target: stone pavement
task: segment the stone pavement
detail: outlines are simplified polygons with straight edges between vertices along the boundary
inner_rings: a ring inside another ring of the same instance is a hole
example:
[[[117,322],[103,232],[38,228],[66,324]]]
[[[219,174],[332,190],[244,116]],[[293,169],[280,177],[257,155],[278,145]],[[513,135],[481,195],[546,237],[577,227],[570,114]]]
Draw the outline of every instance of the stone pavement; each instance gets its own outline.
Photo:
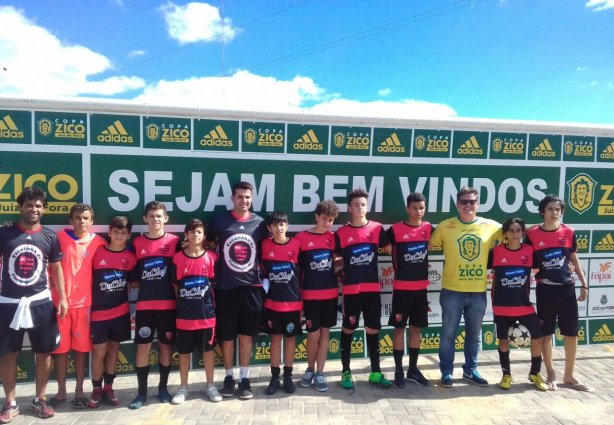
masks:
[[[420,366],[426,377],[432,380],[432,385],[425,388],[409,383],[402,389],[383,389],[369,385],[366,381],[369,366],[368,359],[352,360],[353,372],[356,382],[354,393],[339,387],[340,361],[329,361],[326,372],[330,389],[326,394],[298,387],[295,394],[287,395],[281,390],[269,398],[264,392],[270,376],[268,367],[252,368],[251,379],[255,395],[253,400],[226,399],[218,404],[207,401],[199,391],[204,389],[204,372],[190,372],[190,395],[185,404],[178,406],[158,403],[155,396],[156,390],[151,388],[150,403],[135,412],[125,407],[135,394],[136,380],[134,376],[123,376],[116,379],[116,390],[123,403],[120,407],[112,408],[104,406],[97,410],[73,410],[68,403],[58,410],[55,417],[43,421],[33,416],[28,407],[35,389],[33,384],[19,385],[17,391],[22,414],[11,423],[22,425],[34,423],[59,424],[177,425],[234,424],[240,425],[313,424],[369,424],[374,423],[397,424],[544,424],[607,424],[614,418],[614,391],[612,382],[614,361],[614,345],[594,345],[578,347],[577,377],[591,384],[595,390],[591,393],[575,391],[560,384],[558,391],[538,392],[526,379],[530,363],[528,350],[512,350],[512,373],[516,381],[509,391],[499,389],[500,369],[496,350],[484,352],[480,354],[480,372],[492,384],[485,389],[460,380],[462,353],[457,353],[454,387],[447,389],[438,385],[439,373],[436,354],[421,355]],[[556,372],[562,377],[563,361],[563,348],[554,348]],[[384,372],[392,379],[394,364],[392,357],[383,357],[382,364]],[[179,384],[178,373],[173,372],[170,379],[171,393]],[[297,381],[306,366],[302,363],[295,368]],[[223,370],[216,370],[216,382],[222,382]],[[53,395],[57,386],[51,382],[47,394]],[[155,385],[158,376],[151,374],[150,383]],[[91,384],[86,383],[86,390],[91,389]]]

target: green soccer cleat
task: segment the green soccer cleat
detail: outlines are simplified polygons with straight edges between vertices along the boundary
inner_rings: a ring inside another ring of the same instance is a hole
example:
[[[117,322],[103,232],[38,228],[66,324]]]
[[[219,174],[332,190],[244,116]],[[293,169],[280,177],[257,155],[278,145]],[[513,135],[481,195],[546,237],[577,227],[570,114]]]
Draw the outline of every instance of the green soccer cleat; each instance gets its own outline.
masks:
[[[380,372],[371,372],[368,379],[369,383],[382,386],[384,388],[388,388],[392,386],[392,384],[385,376],[385,375]]]
[[[346,389],[352,389],[354,385],[353,384],[353,379],[350,371],[346,371],[342,373],[342,375],[340,383],[341,387],[345,388]]]

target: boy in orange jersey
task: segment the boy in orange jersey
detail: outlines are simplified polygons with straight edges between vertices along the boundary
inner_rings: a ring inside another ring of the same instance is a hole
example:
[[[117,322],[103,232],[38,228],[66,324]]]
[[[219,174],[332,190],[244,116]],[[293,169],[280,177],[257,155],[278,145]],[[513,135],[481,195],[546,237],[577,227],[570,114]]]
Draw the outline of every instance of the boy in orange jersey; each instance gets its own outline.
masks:
[[[63,255],[61,262],[65,281],[66,296],[68,303],[68,312],[66,316],[58,319],[58,326],[60,334],[60,343],[55,353],[55,368],[58,385],[58,392],[51,401],[52,405],[62,404],[67,398],[66,381],[67,377],[68,355],[72,348],[74,354],[76,381],[74,407],[79,409],[87,407],[88,399],[84,394],[83,385],[88,354],[92,347],[90,336],[90,308],[92,301],[92,258],[98,247],[105,244],[104,238],[90,232],[94,217],[94,210],[89,204],[77,203],[70,210],[69,221],[73,228],[62,229],[57,235]],[[52,285],[52,298],[57,304],[58,294]]]

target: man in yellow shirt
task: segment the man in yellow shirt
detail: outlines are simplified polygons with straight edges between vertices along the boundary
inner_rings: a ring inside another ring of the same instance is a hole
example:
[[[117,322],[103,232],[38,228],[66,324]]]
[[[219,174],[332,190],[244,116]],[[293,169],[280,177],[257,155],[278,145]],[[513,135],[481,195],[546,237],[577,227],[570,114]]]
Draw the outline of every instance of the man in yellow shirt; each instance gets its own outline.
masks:
[[[439,351],[440,369],[442,374],[441,385],[445,387],[452,387],[453,383],[452,379],[455,350],[455,340],[461,317],[465,319],[465,332],[463,378],[480,386],[487,386],[488,382],[477,372],[477,360],[480,343],[482,322],[486,308],[487,264],[489,249],[502,240],[501,226],[498,222],[476,216],[479,205],[477,189],[470,187],[463,187],[457,194],[457,202],[458,216],[444,220],[436,228],[430,240],[429,249],[443,249],[444,265],[440,302],[442,309],[442,332]]]

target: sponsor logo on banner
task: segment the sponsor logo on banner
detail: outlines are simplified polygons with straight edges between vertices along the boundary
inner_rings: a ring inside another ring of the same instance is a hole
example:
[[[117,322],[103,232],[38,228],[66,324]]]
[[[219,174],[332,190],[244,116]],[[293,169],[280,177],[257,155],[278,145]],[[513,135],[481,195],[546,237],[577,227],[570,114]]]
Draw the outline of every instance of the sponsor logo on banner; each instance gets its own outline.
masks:
[[[173,149],[186,150],[190,149],[192,133],[191,126],[191,120],[183,118],[159,117],[143,117],[144,143],[144,148],[167,149]]]
[[[365,355],[365,348],[364,335],[353,335],[351,343],[351,356],[356,357],[364,357]]]
[[[591,259],[590,285],[597,285],[614,284],[612,269],[613,259]]]
[[[589,294],[588,315],[589,317],[596,316],[609,316],[614,315],[614,288],[610,287],[602,287],[593,285]]]
[[[569,193],[569,204],[571,208],[579,214],[582,214],[592,206],[594,197],[594,191],[596,183],[587,173],[582,173],[577,175],[567,182]]]
[[[587,337],[587,327],[586,320],[579,320],[578,329],[578,334],[577,341],[578,345],[587,345],[588,342]],[[564,346],[564,336],[562,335],[558,325],[555,328],[555,333],[554,338],[555,342],[555,346]]]
[[[429,352],[431,353],[436,352],[439,350],[441,334],[441,327],[433,328],[429,327],[422,330],[421,334],[420,343],[420,350],[427,353]]]
[[[392,289],[394,278],[394,266],[390,263],[380,263],[379,268],[379,277],[380,287],[382,292],[390,292]]]
[[[278,123],[256,122],[243,122],[242,139],[243,141],[242,150],[248,152],[284,153],[285,143],[286,143],[285,124]]]
[[[614,342],[614,319],[606,319],[604,320],[593,320],[589,321],[590,337],[590,343],[593,344],[611,343]]]
[[[536,158],[552,158],[556,157],[556,153],[552,146],[547,138],[538,145],[531,151],[531,157]]]
[[[590,245],[589,246],[590,236],[590,231],[576,231],[576,248],[578,253],[588,253]]]
[[[466,131],[453,131],[453,139],[452,156],[455,158],[464,158],[485,159],[487,155],[487,151],[489,134],[488,132]]]
[[[593,161],[595,152],[595,138],[586,136],[565,136],[564,140],[563,149],[564,154],[562,159],[572,161]]]
[[[126,348],[125,344],[120,346],[122,347],[118,352],[117,359],[115,368],[116,372],[120,374],[127,373],[132,373],[135,371],[135,367],[134,362],[129,361],[124,352]]]
[[[459,329],[460,333],[456,336],[454,344],[456,352],[457,351],[463,351],[465,342],[466,334],[464,327],[461,329]]]
[[[252,362],[258,364],[263,364],[270,363],[271,356],[270,349],[271,351],[270,343],[271,345],[270,336],[259,336],[255,345],[255,349],[253,355]]]
[[[447,158],[450,156],[451,146],[451,131],[441,130],[415,130],[414,145],[414,156],[423,157],[443,157]]]
[[[126,129],[120,120],[116,120],[104,130],[99,133],[96,137],[96,141],[103,143],[125,143],[132,144],[134,141],[134,137],[128,133]]]
[[[307,359],[307,341],[306,336],[300,336],[296,338],[296,343],[294,359],[300,361],[306,361]]]
[[[193,123],[194,139],[194,150],[221,151],[238,151],[239,146],[238,142],[239,138],[239,121],[234,121],[203,119],[194,119]]]
[[[469,139],[465,141],[462,145],[457,148],[456,153],[460,155],[471,155],[480,156],[484,154],[484,150],[477,141],[476,137],[472,135]]]
[[[614,238],[611,232],[600,232],[594,231],[593,239],[594,243],[592,250],[592,252],[599,253],[608,252],[614,252]]]
[[[217,125],[216,127],[202,137],[199,142],[200,146],[215,147],[232,147],[234,143],[227,135],[224,129],[221,125]]]
[[[390,329],[380,331],[379,347],[379,351],[381,355],[388,356],[392,355],[394,348],[392,335],[393,337],[394,330]]]
[[[75,113],[35,112],[36,134],[36,138],[35,143],[40,144],[65,145],[72,145],[85,146],[87,143],[86,137],[87,133],[87,114]]]
[[[293,144],[293,149],[298,150],[303,150],[322,151],[324,150],[324,146],[319,140],[313,129],[310,129],[297,140]]]
[[[401,154],[406,152],[406,148],[401,142],[396,132],[394,132],[389,136],[378,144],[377,151],[379,153],[396,153]]]
[[[503,133],[492,133],[491,146],[491,158],[502,159],[524,159],[527,146],[525,134]]]
[[[614,161],[614,140],[607,138],[599,138],[597,143],[599,154],[597,158],[599,162],[610,162]]]
[[[0,120],[0,142],[9,143],[22,143],[26,141],[25,137],[26,135],[24,129],[20,128],[10,114],[5,114]]]
[[[328,154],[328,147],[329,127],[322,125],[314,125],[288,124],[287,129],[287,137],[289,141],[287,153],[300,154]]]
[[[372,137],[371,128],[362,127],[333,126],[331,129],[332,138],[331,153],[335,155],[351,155],[368,156],[371,150]]]

